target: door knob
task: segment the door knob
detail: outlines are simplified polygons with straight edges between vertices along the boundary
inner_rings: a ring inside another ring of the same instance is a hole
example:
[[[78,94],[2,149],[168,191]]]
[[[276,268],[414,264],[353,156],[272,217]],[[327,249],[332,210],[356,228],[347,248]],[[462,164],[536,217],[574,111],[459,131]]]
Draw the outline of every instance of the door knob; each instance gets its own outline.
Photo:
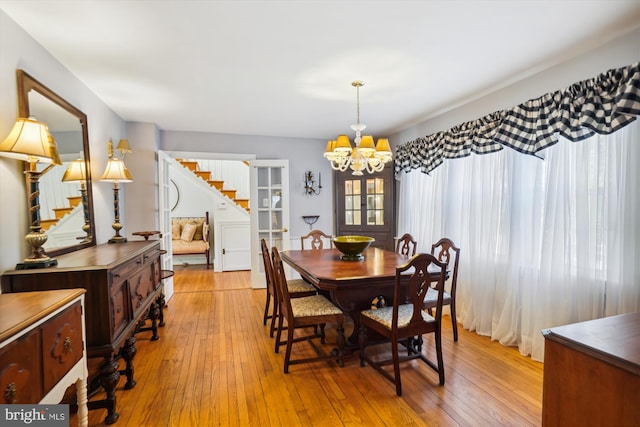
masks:
[[[287,228],[283,228],[282,231],[283,232],[288,232],[288,229]]]

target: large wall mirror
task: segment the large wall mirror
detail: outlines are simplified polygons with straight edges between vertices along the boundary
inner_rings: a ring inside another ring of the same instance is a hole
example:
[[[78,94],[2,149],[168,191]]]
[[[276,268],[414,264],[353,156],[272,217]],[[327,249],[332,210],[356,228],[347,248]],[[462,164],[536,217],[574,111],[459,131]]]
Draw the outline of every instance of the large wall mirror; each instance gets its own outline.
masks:
[[[51,168],[40,178],[39,195],[41,224],[48,237],[47,241],[43,247],[51,257],[95,245],[95,229],[91,179],[87,116],[60,96],[19,68],[17,74],[19,113],[21,117],[32,117],[48,125],[49,131],[56,141],[63,165]],[[85,166],[80,176],[71,172],[80,166]]]

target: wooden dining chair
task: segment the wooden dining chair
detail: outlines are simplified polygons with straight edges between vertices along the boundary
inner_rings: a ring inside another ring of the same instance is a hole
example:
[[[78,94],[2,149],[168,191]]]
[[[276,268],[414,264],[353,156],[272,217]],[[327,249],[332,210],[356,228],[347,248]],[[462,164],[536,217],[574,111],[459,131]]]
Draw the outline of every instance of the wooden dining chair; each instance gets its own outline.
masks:
[[[446,264],[439,262],[432,254],[418,254],[413,256],[403,265],[396,267],[394,290],[393,305],[376,309],[363,310],[360,314],[360,323],[359,338],[361,366],[365,366],[365,362],[373,367],[389,380],[395,383],[397,396],[402,396],[402,390],[399,363],[419,358],[439,374],[439,385],[444,385],[445,377],[441,339],[441,324],[442,292],[437,300],[435,318],[423,310],[423,302],[428,289],[433,285],[440,291],[443,289],[446,272]],[[369,344],[367,336],[369,329],[391,341],[391,359],[381,360],[367,356],[366,348]],[[437,362],[434,362],[425,356],[417,346],[423,334],[433,333],[435,337],[436,354]],[[401,342],[406,346],[407,354],[400,354],[398,346]],[[439,267],[439,274],[430,272],[429,266]],[[389,364],[393,364],[393,375],[383,367]]]
[[[316,295],[297,298],[291,298],[288,290],[284,267],[278,251],[274,246],[272,250],[274,280],[279,298],[278,324],[276,338],[276,353],[279,347],[286,344],[286,349],[284,361],[284,373],[288,373],[290,365],[335,359],[340,367],[344,367],[344,348],[346,340],[344,333],[344,313],[335,305],[325,297],[321,295]],[[312,340],[314,338],[320,338],[321,345],[325,343],[325,325],[329,322],[336,323],[337,337],[337,352],[333,353],[325,353],[320,349],[316,347]],[[313,346],[317,356],[310,358],[291,359],[292,344],[306,340]],[[284,328],[284,319],[287,323],[287,341],[281,341],[281,335]],[[312,333],[304,334],[308,327],[319,325],[319,329],[314,329]],[[300,335],[294,337],[295,330],[299,330],[305,328]]]
[[[408,233],[404,233],[397,241],[396,248],[396,252],[401,255],[407,256],[407,257],[415,255],[417,247],[417,241]]]
[[[267,326],[267,320],[271,319],[269,331],[270,337],[273,337],[276,325],[276,320],[278,313],[278,295],[274,284],[272,259],[267,246],[265,239],[261,239],[261,246],[267,291],[263,319],[263,324]],[[288,291],[292,298],[308,296],[317,294],[317,289],[311,284],[301,279],[292,279],[287,281],[287,285]],[[271,315],[269,309],[273,299]]]
[[[324,245],[323,239],[328,240],[330,249],[333,245],[332,236],[326,234],[320,230],[312,230],[306,235],[301,237],[301,249],[305,251],[305,241],[309,241],[310,249],[323,249]]]
[[[457,342],[458,338],[456,311],[456,300],[457,278],[460,250],[451,239],[443,238],[432,245],[431,254],[436,256],[440,262],[445,262],[448,266],[448,275],[451,279],[450,291],[446,291],[446,285],[443,291],[443,306],[450,306],[454,342]],[[423,307],[428,310],[431,315],[436,306],[438,295],[436,289],[430,289],[426,294]],[[454,258],[452,263],[452,257]]]

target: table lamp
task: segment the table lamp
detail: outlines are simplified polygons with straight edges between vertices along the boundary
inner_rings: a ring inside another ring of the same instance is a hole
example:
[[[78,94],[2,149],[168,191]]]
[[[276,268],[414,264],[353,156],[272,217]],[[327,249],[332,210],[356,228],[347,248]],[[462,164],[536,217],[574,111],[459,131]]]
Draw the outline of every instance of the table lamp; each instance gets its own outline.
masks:
[[[80,158],[70,162],[69,166],[62,177],[62,182],[73,183],[79,183],[83,207],[84,223],[82,230],[87,234],[83,238],[79,237],[83,243],[91,241],[91,226],[89,220],[89,210],[87,196],[86,179],[87,181],[86,167],[86,163],[84,159]]]
[[[25,172],[29,189],[28,199],[31,222],[30,231],[25,238],[31,246],[33,252],[21,263],[17,264],[16,269],[44,268],[57,265],[57,260],[48,256],[42,247],[46,242],[48,237],[41,227],[39,199],[39,180],[51,167],[62,164],[54,138],[50,135],[47,125],[32,118],[18,118],[8,137],[0,145],[0,156],[26,161],[29,166]],[[37,162],[50,164],[44,169],[38,172]]]
[[[113,145],[111,141],[108,142],[108,151],[109,159],[104,173],[100,181],[113,182],[114,202],[114,222],[112,227],[115,231],[115,235],[107,242],[112,243],[123,243],[127,241],[126,237],[120,235],[120,231],[123,227],[119,217],[119,192],[118,183],[132,182],[132,177],[129,171],[126,167],[123,160],[116,158],[113,152]]]

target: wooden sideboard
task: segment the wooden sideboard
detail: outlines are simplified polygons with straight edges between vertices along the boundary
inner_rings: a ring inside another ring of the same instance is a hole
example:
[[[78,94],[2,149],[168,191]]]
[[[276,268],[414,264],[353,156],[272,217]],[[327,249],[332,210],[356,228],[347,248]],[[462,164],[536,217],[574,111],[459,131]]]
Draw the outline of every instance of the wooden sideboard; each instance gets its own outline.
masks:
[[[160,312],[157,302],[161,297],[160,241],[131,241],[123,243],[103,244],[58,256],[58,265],[50,268],[6,271],[0,278],[3,293],[75,288],[85,288],[87,352],[89,358],[103,357],[104,361],[100,367],[100,373],[96,381],[106,392],[106,399],[89,402],[89,409],[106,408],[108,412],[104,423],[111,424],[117,420],[115,389],[122,372],[127,379],[124,389],[135,387],[133,361],[136,351],[134,334],[139,322],[147,316],[151,318],[153,326],[153,339],[157,339],[156,321]],[[120,372],[116,356],[122,356],[126,363],[126,368]]]
[[[84,289],[70,289],[39,292],[30,292],[10,294],[0,294],[0,404],[55,404],[60,403],[68,386],[75,383],[78,400],[78,424],[85,427],[88,423],[87,410],[87,368],[85,348],[84,307]]]
[[[559,426],[640,426],[640,312],[610,317],[542,330],[545,340],[542,425],[546,427]]]

